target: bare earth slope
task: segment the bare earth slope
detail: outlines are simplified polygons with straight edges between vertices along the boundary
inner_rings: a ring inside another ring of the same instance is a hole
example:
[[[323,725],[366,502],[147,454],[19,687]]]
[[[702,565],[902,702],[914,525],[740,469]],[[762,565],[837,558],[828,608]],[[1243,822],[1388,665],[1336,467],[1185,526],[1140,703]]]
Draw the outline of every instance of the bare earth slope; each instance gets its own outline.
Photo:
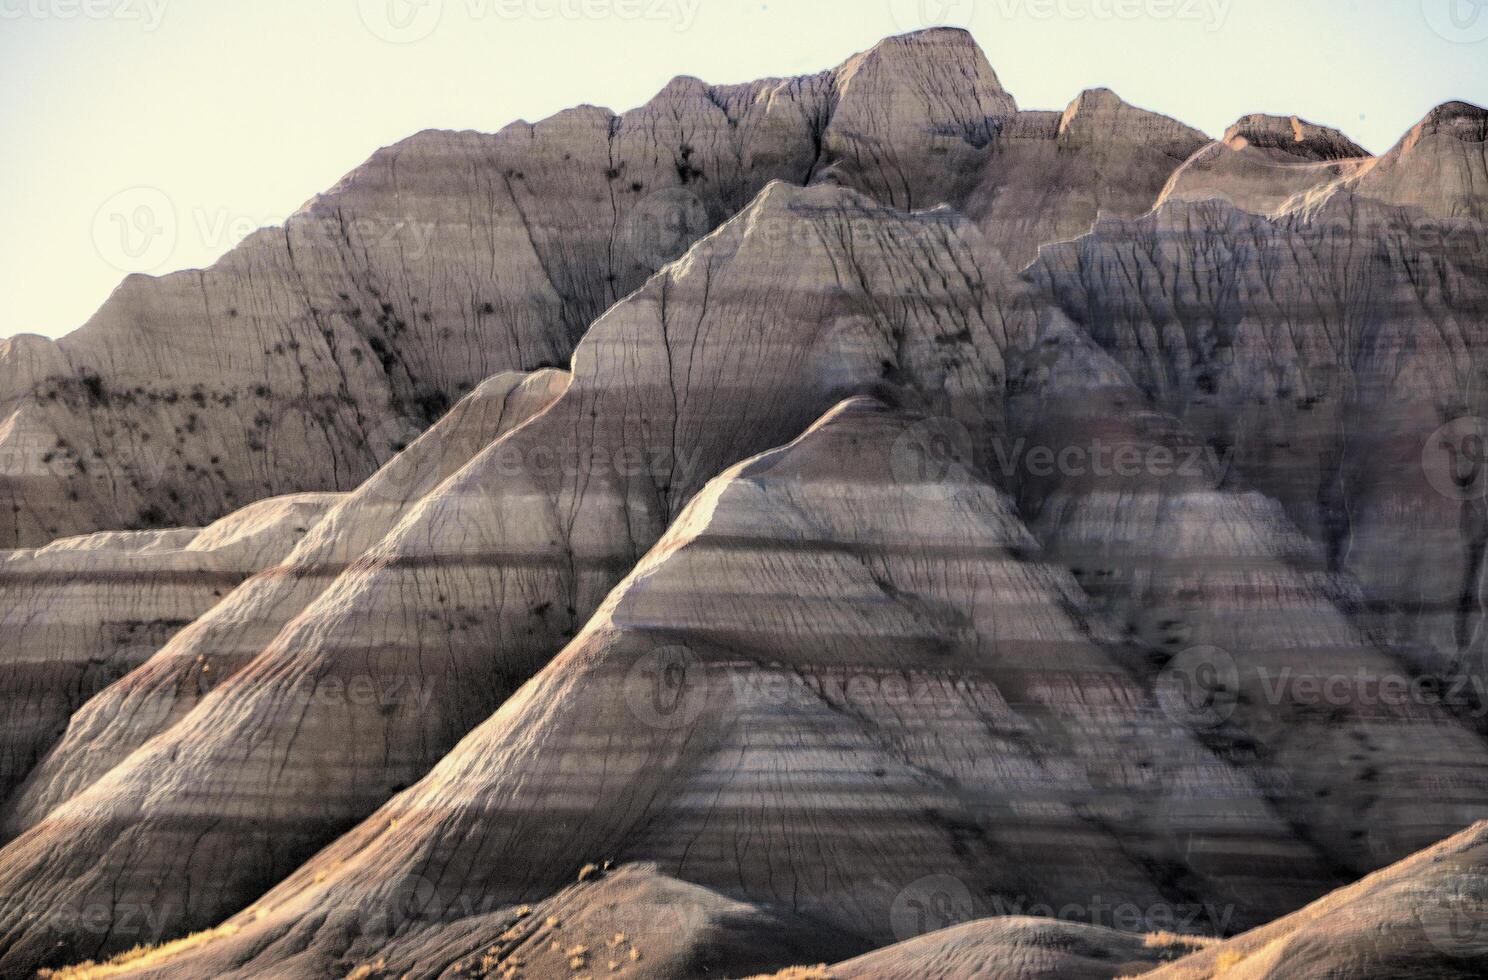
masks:
[[[1136,221],[1104,221],[1078,242],[1047,248],[1027,274],[1129,370],[1142,389],[1231,461],[1234,475],[1277,500],[1322,552],[1328,568],[1348,573],[1362,588],[1361,623],[1381,630],[1399,657],[1425,670],[1482,684],[1481,591],[1482,574],[1481,473],[1460,451],[1485,413],[1483,369],[1488,336],[1488,227],[1468,215],[1483,196],[1481,179],[1459,174],[1482,154],[1481,134],[1460,123],[1473,115],[1458,104],[1437,110],[1371,172],[1398,174],[1398,182],[1353,181],[1291,214],[1268,219],[1247,214],[1222,201],[1170,202]],[[1404,186],[1433,188],[1451,202],[1392,203]],[[1464,691],[1459,706],[1476,710],[1480,687]]]
[[[420,500],[501,435],[546,408],[567,384],[567,374],[551,369],[529,375],[507,374],[490,379],[461,401],[443,419],[355,491],[336,502],[287,555],[276,555],[269,568],[231,591],[227,597],[165,644],[140,636],[133,671],[95,696],[72,718],[59,744],[43,761],[8,806],[0,807],[0,834],[12,837],[117,764],[142,744],[184,716],[205,695],[257,655],[294,618],[397,524]],[[421,693],[411,679],[359,678],[359,695],[372,703],[416,701]],[[141,592],[131,584],[115,586],[121,602],[136,606]]]
[[[135,669],[174,634],[205,613],[247,577],[278,562],[337,500],[336,494],[307,494],[261,501],[200,530],[101,533],[81,538],[60,540],[40,550],[0,553],[0,756],[0,805],[61,731],[70,715],[96,692]]]
[[[1224,199],[1252,213],[1268,214],[1282,209],[1298,198],[1333,183],[1374,163],[1369,154],[1338,131],[1293,118],[1253,115],[1242,118],[1219,139],[1197,152],[1174,172],[1158,201]]]
[[[0,733],[0,974],[7,977],[209,930],[106,970],[164,977],[734,975],[820,961],[864,974],[1108,975],[1157,962],[1144,941],[1094,930],[1135,908],[1134,933],[1182,925],[1221,937],[1256,926],[1439,840],[1488,812],[1488,632],[1485,615],[1488,269],[1484,110],[1449,102],[1376,160],[1338,133],[1294,118],[1246,116],[1219,142],[1096,88],[1060,112],[1021,112],[966,33],[933,31],[888,40],[827,73],[721,87],[682,77],[624,116],[587,106],[494,135],[426,133],[383,151],[280,228],[258,233],[210,270],[126,282],[89,326],[56,344],[22,336],[0,346],[0,541],[38,544],[66,532],[205,520],[262,499],[203,531],[109,530],[0,556],[0,692],[15,706]],[[1479,967],[1477,831],[1172,969],[1192,976],[1322,976],[1342,969],[1452,976]],[[1033,905],[1064,909],[1054,925],[1011,919],[851,959],[926,931]],[[1399,924],[1412,897],[1447,909],[1417,933]],[[355,492],[261,500],[305,486]]]
[[[706,487],[564,652],[433,771],[232,923],[233,933],[161,968],[177,975],[330,974],[373,963],[375,976],[438,976],[450,962],[481,962],[494,975],[515,958],[537,967],[507,933],[541,928],[546,919],[512,912],[561,888],[588,863],[642,864],[732,899],[816,924],[820,940],[807,959],[830,957],[846,937],[874,946],[920,930],[916,901],[947,889],[960,918],[989,913],[999,902],[1106,903],[1154,916],[1192,904],[1247,919],[1251,905],[1287,901],[1317,862],[1242,777],[1169,720],[1095,637],[1070,575],[1029,559],[1036,546],[999,490],[970,479],[917,481],[894,466],[896,448],[925,431],[925,422],[860,398],[840,405],[793,444],[735,467]],[[1231,788],[1225,813],[1192,811],[1183,788],[1201,783]],[[619,958],[625,976],[665,976],[666,960]],[[1124,765],[1123,747],[1144,765]],[[397,917],[367,915],[394,906]]]
[[[710,475],[742,458],[790,440],[844,395],[892,380],[911,382],[949,403],[953,392],[993,394],[961,400],[979,430],[999,411],[1003,348],[1016,333],[1031,338],[1039,327],[1008,274],[989,282],[977,265],[975,229],[951,214],[902,215],[845,190],[774,184],[746,211],[601,319],[577,350],[573,383],[547,412],[508,435],[418,504],[388,538],[311,603],[254,661],[212,691],[174,727],[11,844],[0,867],[0,947],[20,940],[23,897],[46,880],[79,898],[138,888],[154,896],[166,881],[177,926],[206,926],[241,906],[354,821],[415,780],[566,642]],[[370,675],[382,682],[417,680],[429,703],[391,706],[301,695]],[[180,836],[207,811],[222,815],[207,838],[187,847]],[[64,854],[47,844],[60,833],[73,842]],[[208,890],[195,887],[210,864]]]
[[[1445,841],[1266,926],[1211,947],[1150,974],[1153,980],[1318,980],[1342,976],[1450,979],[1482,977],[1488,969],[1488,824],[1480,823]]]
[[[1086,93],[1065,114],[1020,112],[968,34],[941,29],[889,40],[821,75],[720,86],[678,77],[648,104],[619,116],[597,107],[575,108],[540,123],[516,123],[497,134],[425,132],[379,152],[333,189],[304,206],[284,227],[256,232],[210,269],[128,279],[84,328],[58,342],[22,335],[0,345],[0,543],[35,545],[60,535],[104,528],[200,523],[251,500],[292,490],[351,489],[458,398],[491,374],[560,364],[594,317],[747,203],[769,180],[850,185],[896,207],[963,206],[1015,266],[1031,260],[1038,243],[1084,232],[1100,212],[1135,216],[1148,208],[1172,172],[1205,138],[1171,120],[1124,105],[1109,92]],[[1049,215],[1032,227],[1016,217],[1028,209]]]

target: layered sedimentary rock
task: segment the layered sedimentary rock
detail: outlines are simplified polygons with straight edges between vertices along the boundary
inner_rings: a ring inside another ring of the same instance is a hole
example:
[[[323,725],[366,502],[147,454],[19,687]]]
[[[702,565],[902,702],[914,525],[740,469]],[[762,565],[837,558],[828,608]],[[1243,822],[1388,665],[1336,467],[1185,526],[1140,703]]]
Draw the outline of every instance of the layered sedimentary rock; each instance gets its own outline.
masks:
[[[153,895],[166,912],[168,932],[212,924],[287,873],[297,861],[416,778],[578,630],[605,593],[665,530],[707,476],[742,456],[786,441],[844,394],[893,384],[920,392],[928,409],[962,426],[976,447],[1021,433],[1061,447],[1103,418],[1120,434],[1150,410],[1124,370],[996,269],[995,252],[971,224],[944,210],[909,217],[842,189],[777,186],[599,321],[576,353],[574,382],[546,413],[502,439],[420,503],[362,563],[343,574],[247,665],[158,738],[22,835],[4,854],[0,882],[10,897]],[[1258,652],[1235,650],[1248,670],[1279,649],[1328,652],[1327,667],[1380,673],[1389,668],[1336,614],[1346,587],[1295,577],[1285,515],[1213,484],[1208,471],[1163,489],[1128,520],[1081,481],[1011,481],[1055,558],[1083,576],[1092,569],[1085,532],[1094,529],[1098,555],[1122,572],[1100,598],[1118,625],[1150,622],[1194,588],[1224,614],[1199,624],[1215,631],[1256,629]],[[1298,822],[1316,872],[1293,881],[1305,893],[1461,820],[1481,790],[1482,748],[1430,708],[1378,720],[1352,712],[1309,720],[1289,702],[1244,714],[1217,745],[1238,753],[1236,779],[1197,779],[1187,812],[1200,815],[1244,799]],[[1216,535],[1192,539],[1211,566],[1234,559],[1246,590],[1278,598],[1255,602],[1231,580],[1144,575],[1147,524],[1192,498],[1203,503],[1193,521]],[[431,696],[423,708],[301,695],[329,682],[340,692],[365,678],[415,678]],[[55,945],[55,933],[12,904],[4,941],[11,962],[29,962]],[[1445,768],[1461,783],[1420,816],[1399,803]],[[1120,666],[1144,685],[1161,682],[1167,661],[1143,659],[1140,645]],[[117,935],[72,948],[88,956],[129,942]],[[1449,745],[1451,760],[1423,770],[1416,761]],[[1288,616],[1331,624],[1315,635],[1285,622]],[[1169,828],[1154,838],[1190,842],[1203,836]],[[191,793],[157,791],[163,771]],[[1379,825],[1377,837],[1359,841],[1354,832],[1364,821]],[[72,844],[64,854],[50,844],[64,834]],[[1343,813],[1345,833],[1327,833]],[[1150,473],[1134,485],[1150,494]]]
[[[1190,952],[1196,944],[1177,936],[1135,934],[1054,919],[1007,916],[977,921],[932,933],[829,967],[803,968],[778,974],[773,980],[1112,980],[1116,977],[1138,975],[1182,952]]]
[[[751,454],[787,442],[844,395],[897,380],[930,392],[979,432],[999,413],[1005,345],[1031,346],[1041,325],[1008,274],[989,281],[978,260],[976,228],[948,212],[908,216],[836,187],[798,190],[777,182],[748,209],[598,321],[575,354],[573,383],[547,412],[503,438],[416,506],[385,540],[327,588],[249,664],[211,692],[177,724],[14,841],[0,865],[7,912],[1,942],[15,958],[34,954],[18,901],[46,881],[74,895],[141,889],[160,895],[158,881],[173,882],[172,929],[208,925],[237,909],[354,821],[412,782],[566,643],[711,474]],[[417,686],[426,704],[315,696],[327,683],[341,689],[366,677]],[[205,818],[215,829],[191,848],[181,839]],[[48,845],[59,833],[73,842],[65,855]],[[180,791],[159,792],[165,770]],[[186,888],[205,874],[212,886]]]
[[[136,668],[173,635],[209,610],[250,575],[277,563],[338,499],[334,494],[307,494],[267,500],[250,506],[203,529],[102,533],[55,542],[41,549],[0,553],[0,756],[0,805],[62,731],[69,716],[95,693]]]
[[[1024,112],[1003,122],[969,194],[956,204],[979,225],[1012,266],[1021,267],[1034,258],[1040,245],[1071,239],[1086,232],[1100,215],[1134,217],[1149,211],[1175,169],[1209,141],[1205,135],[1167,117],[1128,105],[1108,88],[1084,91],[1062,112]]]
[[[1203,200],[1218,197],[1252,213],[1267,214],[1281,210],[1305,195],[1352,175],[1374,162],[1370,154],[1336,130],[1319,126],[1294,117],[1255,115],[1242,118],[1219,139],[1195,153],[1173,173],[1159,200]]]
[[[17,539],[218,513],[238,500],[298,484],[352,486],[390,453],[403,451],[139,667],[89,700],[0,816],[0,974],[29,972],[197,930],[212,930],[132,962],[154,976],[550,974],[560,970],[661,978],[840,961],[939,925],[1047,904],[1062,919],[1220,934],[1246,928],[1443,836],[1484,812],[1488,774],[1478,706],[1391,685],[1415,672],[1488,679],[1468,662],[1482,653],[1482,111],[1457,103],[1431,113],[1396,149],[1375,161],[1341,135],[1291,118],[1246,117],[1220,141],[1091,90],[1062,113],[1020,112],[968,37],[958,31],[892,39],[829,73],[711,87],[675,79],[651,104],[619,117],[591,107],[493,135],[427,133],[383,152],[279,231],[261,232],[210,271],[128,282],[89,328],[57,345],[19,337],[0,349],[0,455]],[[1121,970],[1144,941],[1021,919],[945,935],[832,969],[960,972]],[[44,583],[48,567],[136,570],[191,548],[236,548],[223,530],[104,533],[0,562],[15,581]],[[56,658],[123,667],[119,638],[100,626],[133,592],[85,613],[88,635]],[[91,604],[88,582],[37,590],[25,602]],[[491,372],[573,357],[573,372]],[[473,392],[403,450],[451,398]]]
[[[276,555],[271,567],[240,586],[167,643],[139,643],[134,663],[143,665],[96,696],[71,718],[64,736],[6,808],[0,834],[14,836],[127,757],[135,749],[186,715],[203,697],[257,655],[292,620],[399,522],[408,511],[493,441],[546,408],[566,386],[567,374],[549,369],[528,375],[506,374],[488,380],[459,402],[444,418],[359,488],[333,505],[288,554]],[[417,703],[422,691],[409,679],[367,677],[354,681],[369,702]]]
[[[1445,841],[1270,924],[1197,953],[1147,975],[1156,980],[1206,980],[1219,977],[1253,980],[1315,980],[1343,976],[1454,978],[1482,977],[1488,967],[1488,826],[1480,823]]]
[[[1392,149],[1321,195],[1342,193],[1409,208],[1439,223],[1467,218],[1479,222],[1488,221],[1488,195],[1483,191],[1488,178],[1488,110],[1466,102],[1449,102],[1434,109]]]
[[[1105,90],[1083,94],[1065,113],[1020,113],[969,34],[931,31],[886,41],[834,70],[800,78],[718,86],[678,77],[647,105],[621,115],[589,106],[535,124],[517,123],[496,134],[425,132],[381,152],[277,228],[257,232],[209,269],[153,278],[130,276],[84,328],[58,342],[23,335],[0,343],[0,507],[5,508],[0,543],[37,544],[63,534],[103,528],[199,523],[253,499],[292,490],[353,488],[461,395],[495,372],[560,364],[593,318],[740,208],[772,179],[846,184],[900,208],[963,206],[1014,265],[1029,261],[1040,243],[1085,232],[1098,213],[1139,215],[1203,136],[1162,117],[1131,108]],[[91,459],[90,450],[107,445],[108,460]]]
[[[1366,625],[1383,630],[1396,655],[1420,670],[1481,678],[1481,523],[1475,512],[1485,486],[1471,450],[1485,412],[1482,362],[1488,324],[1488,228],[1469,218],[1441,218],[1424,209],[1367,199],[1365,182],[1271,221],[1244,213],[1223,202],[1172,202],[1136,221],[1105,221],[1080,241],[1047,249],[1028,274],[1129,370],[1139,386],[1230,463],[1235,478],[1277,499],[1304,533],[1322,547],[1326,564],[1358,581]],[[1412,173],[1411,183],[1433,187],[1463,152],[1459,130],[1420,140],[1408,151],[1392,153],[1390,167]],[[1458,706],[1476,709],[1478,691],[1457,694]],[[1452,193],[1472,200],[1471,179]]]
[[[1173,722],[1100,641],[1100,626],[1083,619],[1073,577],[1035,560],[1036,545],[1001,492],[967,474],[916,476],[905,453],[940,424],[859,399],[840,406],[793,444],[735,467],[705,487],[566,650],[428,775],[229,924],[233,932],[160,969],[239,976],[281,969],[318,975],[364,966],[375,976],[438,976],[449,962],[537,968],[523,946],[545,919],[515,922],[511,909],[542,900],[572,878],[638,862],[721,895],[816,924],[822,944],[797,951],[827,959],[847,936],[868,947],[1021,903],[1045,903],[1099,921],[1130,908],[1145,927],[1192,907],[1201,928],[1233,929],[1261,908],[1314,888],[1326,872],[1248,781]],[[1227,807],[1195,809],[1191,788],[1228,786]],[[670,976],[659,967],[620,960],[627,976]],[[367,916],[366,911],[398,907],[397,922]],[[409,962],[409,950],[437,950],[438,958]]]

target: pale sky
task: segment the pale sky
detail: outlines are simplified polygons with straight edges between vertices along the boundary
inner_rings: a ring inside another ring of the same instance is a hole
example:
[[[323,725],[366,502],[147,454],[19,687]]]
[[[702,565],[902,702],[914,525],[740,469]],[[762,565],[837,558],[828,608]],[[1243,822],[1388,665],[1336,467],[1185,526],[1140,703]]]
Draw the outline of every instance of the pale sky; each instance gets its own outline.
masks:
[[[255,227],[277,223],[383,145],[430,127],[494,131],[516,118],[534,120],[585,101],[621,110],[643,103],[677,73],[722,83],[819,71],[893,33],[941,23],[970,27],[1022,108],[1061,108],[1083,89],[1103,84],[1138,105],[1164,112],[1215,135],[1246,112],[1292,113],[1342,129],[1372,151],[1382,152],[1435,104],[1455,98],[1488,105],[1488,0],[532,0],[0,0],[0,337],[24,331],[58,336],[81,325],[128,271],[166,272],[209,264]],[[130,258],[111,246],[109,220],[121,201],[165,201],[177,227],[167,250]]]

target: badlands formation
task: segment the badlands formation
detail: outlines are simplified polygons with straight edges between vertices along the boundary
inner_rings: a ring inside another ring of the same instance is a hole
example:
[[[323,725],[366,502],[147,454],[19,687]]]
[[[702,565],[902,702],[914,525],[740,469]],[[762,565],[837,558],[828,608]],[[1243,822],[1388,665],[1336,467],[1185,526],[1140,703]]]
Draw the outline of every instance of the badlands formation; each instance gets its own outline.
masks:
[[[1469,977],[1488,967],[1488,674],[1483,569],[1488,543],[1488,111],[1459,102],[1438,107],[1379,158],[1335,130],[1294,118],[1246,116],[1216,140],[1096,88],[1058,112],[1021,110],[967,34],[943,30],[893,38],[823,74],[718,87],[683,77],[630,113],[583,107],[493,135],[426,132],[383,151],[277,229],[260,231],[210,269],[127,280],[85,327],[57,343],[23,335],[0,343],[0,768],[0,977],[747,977]]]

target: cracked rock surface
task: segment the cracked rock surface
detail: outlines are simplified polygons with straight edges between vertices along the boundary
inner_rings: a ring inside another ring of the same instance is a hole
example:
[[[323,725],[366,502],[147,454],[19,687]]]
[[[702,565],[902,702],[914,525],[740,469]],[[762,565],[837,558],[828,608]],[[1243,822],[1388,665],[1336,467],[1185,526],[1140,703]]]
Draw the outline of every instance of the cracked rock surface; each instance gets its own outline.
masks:
[[[1481,965],[1479,829],[1429,849],[1488,812],[1488,652],[1485,619],[1488,268],[1484,110],[1443,104],[1377,159],[1338,132],[1290,116],[1245,116],[1218,140],[1093,88],[1059,112],[1022,111],[965,32],[936,30],[888,40],[819,75],[719,86],[681,77],[625,115],[585,106],[493,134],[425,132],[381,152],[278,229],[259,231],[210,270],[128,280],[86,328],[56,343],[23,336],[0,342],[0,543],[0,611],[0,976],[18,976],[163,942],[102,974],[195,977],[741,976],[819,962],[828,976],[1115,976],[1157,967],[1175,976],[1474,975]],[[1161,929],[1235,938],[1185,957]]]
[[[203,529],[101,533],[58,541],[38,550],[0,552],[0,768],[0,804],[57,738],[72,713],[112,682],[132,672],[172,636],[208,612],[250,575],[278,563],[339,498],[330,494],[306,494],[260,501]]]
[[[320,520],[307,520],[297,543],[257,567],[265,570],[243,583],[168,642],[151,645],[141,636],[131,673],[94,695],[72,718],[56,747],[43,759],[6,808],[5,835],[14,836],[118,764],[144,743],[182,718],[207,694],[251,660],[343,573],[383,538],[421,500],[499,436],[546,408],[568,382],[565,372],[546,370],[529,375],[507,373],[488,380],[456,405],[443,419],[350,495],[331,499]],[[354,681],[365,700],[404,699],[413,694],[412,684],[369,675]],[[141,592],[131,584],[114,586],[119,603],[137,607]]]
[[[808,956],[824,959],[847,938],[874,947],[916,927],[912,904],[948,887],[981,915],[1003,902],[1079,903],[1095,893],[1145,911],[1205,895],[1243,919],[1324,868],[1246,779],[1169,721],[1081,615],[1072,576],[1030,558],[1037,547],[1001,491],[976,481],[918,483],[894,474],[893,449],[924,424],[864,398],[841,404],[793,444],[733,467],[699,494],[565,651],[430,773],[244,913],[234,934],[164,968],[247,975],[284,968],[319,974],[380,961],[376,975],[439,975],[427,959],[405,968],[396,951],[437,947],[474,960],[508,927],[500,916],[476,930],[466,910],[539,903],[590,862],[649,863],[667,875],[767,910],[817,923],[822,942]],[[1187,786],[1229,785],[1225,814],[1195,812]],[[363,914],[412,897],[395,924]],[[521,952],[500,942],[491,972]],[[662,977],[644,962],[623,964],[628,975]]]
[[[158,277],[130,276],[84,327],[57,342],[23,334],[0,344],[0,545],[28,546],[91,530],[205,522],[252,500],[292,490],[351,490],[458,399],[491,374],[561,364],[595,317],[744,206],[771,180],[847,185],[903,210],[946,204],[964,208],[1015,266],[1030,260],[1038,244],[1084,232],[1100,212],[1135,216],[1148,208],[1172,172],[1205,138],[1171,120],[1127,106],[1106,90],[1084,94],[1064,113],[1020,113],[969,34],[937,30],[891,39],[820,75],[719,86],[677,77],[648,104],[621,115],[588,105],[492,134],[427,131],[382,150],[279,227],[256,232],[212,267]],[[94,446],[110,448],[106,466],[88,456]]]

